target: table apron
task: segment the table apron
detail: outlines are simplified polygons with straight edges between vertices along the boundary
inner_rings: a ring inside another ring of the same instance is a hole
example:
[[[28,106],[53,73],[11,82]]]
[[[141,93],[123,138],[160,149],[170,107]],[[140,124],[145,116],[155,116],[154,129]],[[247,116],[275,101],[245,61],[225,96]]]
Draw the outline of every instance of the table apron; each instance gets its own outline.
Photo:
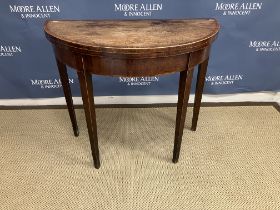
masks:
[[[79,71],[85,70],[93,74],[101,75],[116,76],[134,77],[141,76],[152,76],[166,74],[175,72],[179,72],[187,69],[187,67],[192,68],[196,65],[201,63],[209,57],[210,50],[209,46],[203,49],[185,54],[168,56],[164,57],[148,58],[135,59],[131,58],[126,58],[123,56],[119,58],[115,56],[94,56],[77,52],[75,50],[71,50],[71,47],[53,45],[54,50],[56,58],[61,62]]]

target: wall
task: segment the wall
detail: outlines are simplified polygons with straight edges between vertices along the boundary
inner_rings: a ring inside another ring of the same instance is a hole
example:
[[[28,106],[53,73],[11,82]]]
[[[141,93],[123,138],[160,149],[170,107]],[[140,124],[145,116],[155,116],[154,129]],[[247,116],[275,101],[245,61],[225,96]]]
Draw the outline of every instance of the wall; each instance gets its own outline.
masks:
[[[219,94],[253,93],[261,91],[269,91],[271,95],[280,91],[280,32],[279,28],[280,22],[280,0],[256,1],[241,0],[231,1],[203,0],[188,1],[184,0],[132,1],[108,0],[104,1],[92,0],[50,0],[46,1],[32,0],[21,1],[17,0],[1,0],[0,7],[0,26],[1,30],[0,41],[0,100],[4,104],[10,102],[6,99],[28,99],[57,98],[63,96],[51,45],[46,39],[43,32],[43,24],[48,19],[169,19],[214,17],[221,23],[221,30],[218,38],[213,45],[206,81],[205,94]],[[133,78],[139,82],[131,82],[126,78],[117,77],[113,78],[98,76],[93,77],[95,96],[133,96],[166,95],[173,96],[177,94],[178,74],[165,76],[144,78]],[[74,96],[80,97],[77,76],[70,68],[69,72],[70,80]],[[22,100],[18,100],[18,104],[23,104]]]

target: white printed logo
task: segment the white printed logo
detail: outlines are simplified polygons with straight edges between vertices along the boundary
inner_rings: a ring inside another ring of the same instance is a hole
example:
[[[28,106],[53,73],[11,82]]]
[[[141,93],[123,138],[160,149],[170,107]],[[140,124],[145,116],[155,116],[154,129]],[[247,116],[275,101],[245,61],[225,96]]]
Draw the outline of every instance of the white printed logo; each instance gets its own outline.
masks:
[[[62,86],[61,81],[60,79],[49,79],[45,80],[31,79],[30,81],[32,86],[37,86],[41,88],[41,89],[45,89],[60,88]],[[69,83],[72,84],[74,83],[74,79],[69,79]]]
[[[157,4],[153,3],[155,4],[114,4],[114,8],[115,12],[122,12],[124,16],[133,17],[139,17],[137,16],[143,17],[147,16],[151,17],[154,11],[161,11],[163,8],[163,4]]]
[[[158,82],[159,81],[159,77],[155,77],[155,76],[153,77],[119,77],[119,82],[121,83],[125,83],[129,86],[146,86],[150,85],[155,82]]]
[[[233,85],[234,83],[234,82],[238,81],[243,80],[243,75],[219,75],[217,76],[207,76],[206,78],[206,82],[210,82],[211,86],[214,85]]]
[[[253,48],[258,52],[279,52],[280,50],[280,41],[275,40],[273,41],[258,41],[254,40],[256,41],[250,41],[249,46],[249,48]]]
[[[9,5],[10,11],[12,13],[19,13],[21,18],[24,19],[30,19],[35,18],[33,19],[42,18],[50,18],[52,13],[60,13],[60,9],[59,5]]]
[[[250,15],[252,11],[262,10],[263,3],[240,3],[236,2],[238,3],[216,3],[215,10],[217,11],[221,11],[222,13],[220,14],[224,15],[235,16],[239,16]]]
[[[0,57],[10,57],[16,55],[14,54],[22,53],[22,50],[20,46],[10,45],[0,45]]]

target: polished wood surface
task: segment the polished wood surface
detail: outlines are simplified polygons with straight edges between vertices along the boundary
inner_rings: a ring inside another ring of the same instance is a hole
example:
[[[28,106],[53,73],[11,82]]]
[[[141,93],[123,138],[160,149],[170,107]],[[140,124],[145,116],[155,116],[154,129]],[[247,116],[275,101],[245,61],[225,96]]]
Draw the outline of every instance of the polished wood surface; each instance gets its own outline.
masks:
[[[188,101],[190,93],[193,72],[196,65],[199,65],[199,69],[197,79],[194,110],[192,124],[192,130],[196,130],[202,95],[209,57],[211,44],[217,36],[219,29],[219,25],[215,19],[192,19],[190,20],[114,20],[78,21],[68,20],[46,21],[45,26],[45,33],[47,38],[52,44],[56,58],[70,117],[75,135],[78,136],[78,130],[67,73],[65,64],[76,69],[78,75],[85,113],[92,154],[95,168],[99,168],[100,164],[97,131],[92,82],[91,74],[115,76],[123,76],[127,77],[160,75],[169,73],[180,72],[176,123],[173,154],[173,163],[178,162],[182,140]]]
[[[193,73],[193,69],[188,69],[188,70],[180,72],[179,86],[178,95],[177,111],[176,120],[175,136],[174,141],[173,157],[172,162],[177,163],[178,162],[181,145],[184,127],[185,123],[185,119],[186,115],[188,102],[191,88],[191,85]]]
[[[186,54],[193,53],[192,59],[190,61],[191,65],[194,66],[206,59],[209,55],[210,49],[209,45],[213,42],[217,35],[219,27],[217,21],[213,19],[196,19],[192,20],[152,20],[104,21],[47,21],[45,27],[46,37],[52,42],[55,47],[56,58],[72,68],[79,69],[82,57],[84,64],[89,72],[99,75],[120,76],[134,77],[141,76],[153,76],[183,71],[187,65]]]
[[[205,80],[207,70],[208,62],[209,58],[208,58],[200,64],[199,65],[198,70],[195,96],[194,105],[193,115],[192,122],[191,130],[196,132],[198,117],[200,109],[202,96]]]
[[[192,19],[188,20],[115,20],[75,21],[69,20],[61,21],[47,21],[45,25],[45,30],[48,35],[47,37],[51,42],[77,48],[82,51],[85,50],[86,54],[90,53],[100,55],[104,53],[115,53],[119,56],[123,56],[124,54],[128,57],[137,55],[146,57],[154,53],[163,53],[169,55],[183,54],[189,52],[201,49],[210,44],[217,35],[219,28],[217,21],[213,19]]]
[[[82,97],[85,113],[88,131],[90,141],[91,149],[95,167],[98,168],[100,167],[99,152],[98,143],[97,130],[96,121],[96,117],[94,103],[93,93],[92,78],[89,72],[85,71],[78,71],[78,75]]]
[[[56,59],[57,64],[60,76],[63,89],[69,113],[75,137],[79,135],[78,125],[77,124],[75,112],[73,104],[72,95],[68,77],[66,66],[58,60]]]

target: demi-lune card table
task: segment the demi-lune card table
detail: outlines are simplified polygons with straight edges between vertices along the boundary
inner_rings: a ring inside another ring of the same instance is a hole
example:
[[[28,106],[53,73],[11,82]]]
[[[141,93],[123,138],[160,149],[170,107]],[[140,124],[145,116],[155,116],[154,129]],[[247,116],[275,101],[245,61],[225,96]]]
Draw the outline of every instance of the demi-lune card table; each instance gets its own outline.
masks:
[[[75,136],[79,134],[67,72],[66,65],[76,69],[78,76],[86,119],[93,160],[95,168],[100,168],[100,163],[95,109],[92,82],[92,74],[100,75],[129,77],[152,76],[180,72],[177,109],[175,135],[173,154],[173,163],[178,162],[182,139],[184,126],[194,67],[198,65],[198,73],[196,85],[194,107],[191,130],[196,130],[202,95],[208,63],[211,44],[217,36],[219,29],[219,23],[214,19],[182,19],[178,20],[69,20],[52,20],[46,21],[44,28],[45,34],[48,40],[52,43],[67,105]]]

